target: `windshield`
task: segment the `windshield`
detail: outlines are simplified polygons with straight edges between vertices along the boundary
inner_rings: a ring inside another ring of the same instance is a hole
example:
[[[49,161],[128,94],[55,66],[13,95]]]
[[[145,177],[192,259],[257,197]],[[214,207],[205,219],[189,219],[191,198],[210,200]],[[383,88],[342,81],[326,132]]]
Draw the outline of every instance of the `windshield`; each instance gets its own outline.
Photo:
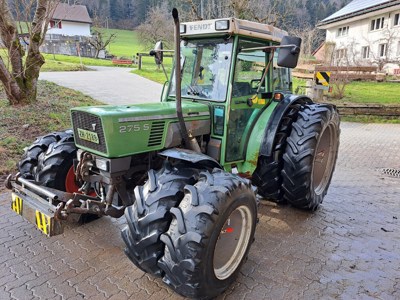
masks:
[[[187,97],[196,98],[219,101],[225,101],[226,98],[232,51],[232,40],[221,39],[182,41],[181,46],[182,86],[182,97]],[[175,73],[171,83],[170,96],[175,96]]]

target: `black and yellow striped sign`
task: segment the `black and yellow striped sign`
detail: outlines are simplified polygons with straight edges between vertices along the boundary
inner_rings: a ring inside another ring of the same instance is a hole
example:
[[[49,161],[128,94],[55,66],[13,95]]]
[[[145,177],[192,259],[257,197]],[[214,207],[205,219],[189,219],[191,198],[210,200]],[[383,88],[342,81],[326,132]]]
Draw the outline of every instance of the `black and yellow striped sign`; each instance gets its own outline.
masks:
[[[23,206],[23,202],[22,199],[15,194],[13,192],[12,196],[12,200],[11,207],[13,211],[20,215],[22,215]]]
[[[328,87],[329,85],[330,78],[331,74],[331,72],[324,72],[320,71],[315,73],[315,81],[316,85]]]
[[[51,220],[49,216],[47,216],[39,211],[37,209],[36,212],[36,222],[37,228],[47,235],[50,233],[50,224]]]

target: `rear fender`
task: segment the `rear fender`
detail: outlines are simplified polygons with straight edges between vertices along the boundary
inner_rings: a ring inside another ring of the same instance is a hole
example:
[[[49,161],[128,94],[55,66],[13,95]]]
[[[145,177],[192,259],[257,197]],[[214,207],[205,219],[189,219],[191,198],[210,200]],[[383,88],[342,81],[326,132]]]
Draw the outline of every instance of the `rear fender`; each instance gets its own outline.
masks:
[[[311,99],[305,96],[291,95],[287,95],[276,107],[269,120],[265,128],[262,141],[260,147],[259,155],[265,156],[269,156],[272,154],[274,143],[275,137],[282,119],[286,113],[289,109],[291,105],[299,103],[300,104],[312,104],[313,102]]]
[[[242,173],[252,174],[257,166],[259,156],[262,155],[266,156],[271,155],[276,134],[282,119],[286,112],[288,111],[289,107],[295,103],[312,103],[311,99],[305,96],[290,95],[285,95],[283,100],[279,102],[272,102],[262,113],[252,131],[249,140],[246,155],[246,161],[239,167],[239,172]]]

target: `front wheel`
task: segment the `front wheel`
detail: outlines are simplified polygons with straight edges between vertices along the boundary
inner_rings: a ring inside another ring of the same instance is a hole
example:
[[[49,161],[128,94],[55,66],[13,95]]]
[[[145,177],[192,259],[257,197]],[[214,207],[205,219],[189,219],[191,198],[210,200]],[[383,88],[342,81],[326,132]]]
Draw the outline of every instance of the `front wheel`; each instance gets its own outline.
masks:
[[[44,186],[72,193],[79,191],[79,186],[76,181],[73,166],[73,161],[76,156],[77,149],[74,141],[73,134],[69,134],[61,139],[60,141],[50,144],[46,152],[41,154],[38,159],[38,165],[36,169],[35,180]]]
[[[339,144],[340,124],[338,112],[334,106],[325,104],[313,104],[311,105],[305,105],[300,111],[297,119],[293,124],[293,128],[287,142],[285,153],[283,156],[284,162],[284,167],[282,173],[283,181],[284,199],[292,205],[299,208],[311,210],[315,210],[322,201],[327,192],[332,177],[336,162]]]
[[[214,297],[220,294],[232,284],[246,258],[254,237],[257,217],[257,206],[256,197],[248,181],[232,174],[219,170],[215,170],[211,173],[207,172],[201,173],[199,182],[194,185],[186,185],[185,190],[185,195],[179,206],[170,210],[173,217],[169,230],[160,238],[165,245],[164,255],[160,260],[158,264],[165,274],[162,280],[169,285],[178,293],[187,297],[206,299]]]

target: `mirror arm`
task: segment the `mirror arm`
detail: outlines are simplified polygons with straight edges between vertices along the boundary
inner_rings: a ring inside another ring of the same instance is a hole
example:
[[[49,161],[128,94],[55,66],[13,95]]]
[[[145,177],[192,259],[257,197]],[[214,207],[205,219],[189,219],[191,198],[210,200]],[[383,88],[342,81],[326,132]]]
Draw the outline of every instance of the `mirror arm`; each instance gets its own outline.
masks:
[[[175,52],[175,50],[159,50],[153,49],[151,50],[149,51],[151,52],[155,52],[153,53],[158,52]]]
[[[290,48],[292,47],[294,49],[300,48],[298,46],[294,44],[290,44],[290,45],[270,46],[260,47],[246,48],[240,49],[239,52],[253,51],[258,50],[275,50],[281,48]]]
[[[261,88],[262,84],[265,79],[267,72],[268,72],[274,57],[274,48],[271,53],[271,56],[267,65],[264,72],[262,77],[260,81],[260,83],[256,92],[256,96],[258,94]]]

